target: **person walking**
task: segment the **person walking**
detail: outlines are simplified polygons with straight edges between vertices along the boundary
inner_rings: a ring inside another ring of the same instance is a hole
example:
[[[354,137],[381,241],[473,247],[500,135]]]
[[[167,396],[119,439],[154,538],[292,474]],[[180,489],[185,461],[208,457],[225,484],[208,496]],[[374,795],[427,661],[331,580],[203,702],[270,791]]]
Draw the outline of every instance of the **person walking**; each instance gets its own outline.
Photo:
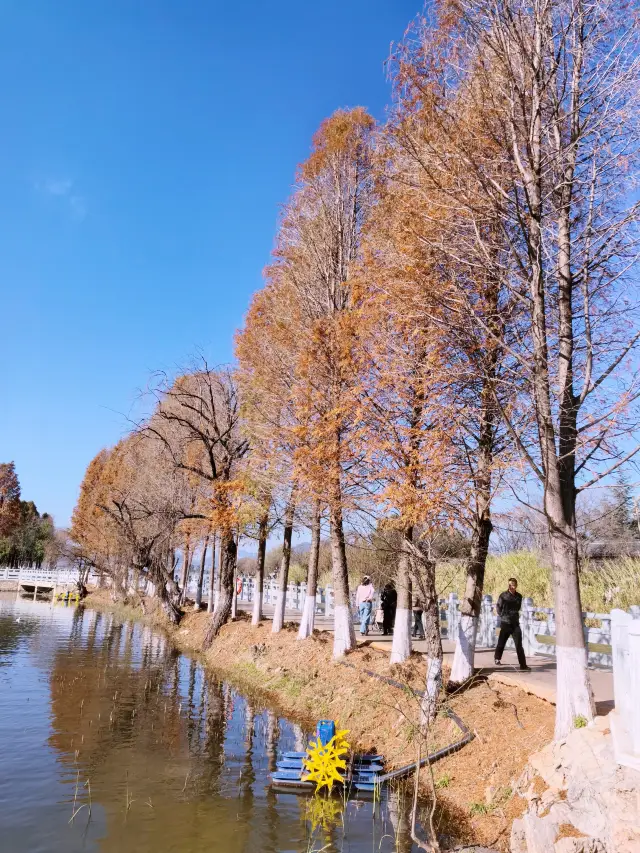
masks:
[[[424,628],[422,618],[424,610],[423,604],[420,598],[414,598],[412,610],[413,612],[413,620],[412,637],[423,641],[425,638]]]
[[[517,578],[510,578],[508,582],[508,590],[501,593],[496,606],[497,613],[500,618],[500,632],[494,658],[496,665],[501,665],[501,660],[507,640],[512,636],[516,649],[520,671],[531,672],[530,668],[527,663],[522,643],[522,634],[519,622],[519,617],[522,601],[522,595],[517,592]]]
[[[375,595],[375,591],[373,586],[369,577],[365,575],[362,580],[356,591],[356,605],[360,622],[360,632],[362,636],[367,635],[371,616],[373,600]]]
[[[383,635],[391,635],[393,630],[397,605],[397,592],[392,582],[385,585],[381,594],[381,608],[384,614],[383,625]]]

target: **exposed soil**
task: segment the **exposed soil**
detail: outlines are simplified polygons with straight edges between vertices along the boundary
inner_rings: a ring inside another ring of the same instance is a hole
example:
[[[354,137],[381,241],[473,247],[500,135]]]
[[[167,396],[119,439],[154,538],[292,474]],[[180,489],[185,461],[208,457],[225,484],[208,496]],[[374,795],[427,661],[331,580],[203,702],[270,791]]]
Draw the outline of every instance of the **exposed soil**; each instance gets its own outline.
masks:
[[[305,641],[297,641],[297,625],[286,625],[282,632],[273,635],[268,620],[254,629],[242,613],[238,621],[225,625],[209,651],[203,657],[213,670],[246,690],[258,693],[312,731],[318,718],[332,718],[349,731],[348,741],[358,749],[383,753],[387,767],[399,767],[415,761],[420,735],[417,727],[419,702],[410,689],[424,689],[425,668],[422,656],[415,653],[406,664],[391,666],[385,653],[363,646],[346,656],[347,667],[332,659],[332,634],[319,631]],[[443,699],[475,734],[474,740],[459,752],[437,762],[432,768],[438,803],[434,821],[439,831],[461,843],[475,842],[507,851],[511,822],[524,811],[525,802],[511,793],[530,756],[553,738],[554,709],[549,704],[510,686],[491,687],[483,680],[478,680],[463,692]],[[199,652],[209,619],[207,613],[186,613],[179,627],[167,630],[177,646],[187,652]],[[440,713],[421,749],[423,756],[462,737],[453,721]],[[87,606],[114,607],[108,592],[98,590],[87,597]],[[404,690],[372,678],[365,669],[405,684]],[[427,798],[431,786],[427,768],[421,772],[421,792]],[[139,610],[117,608],[125,615],[142,618]],[[162,620],[148,607],[147,619],[162,624]]]

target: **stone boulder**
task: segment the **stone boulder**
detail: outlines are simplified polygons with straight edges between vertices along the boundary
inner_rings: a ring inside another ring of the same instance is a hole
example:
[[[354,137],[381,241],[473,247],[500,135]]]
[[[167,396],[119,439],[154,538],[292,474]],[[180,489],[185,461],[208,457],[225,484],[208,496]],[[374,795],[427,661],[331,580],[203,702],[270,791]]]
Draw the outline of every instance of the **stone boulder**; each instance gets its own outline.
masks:
[[[514,821],[511,836],[511,853],[640,853],[640,772],[616,764],[608,718],[598,718],[591,726],[575,730],[563,741],[551,743],[530,758],[528,765],[515,790],[528,801],[527,811],[521,819]]]

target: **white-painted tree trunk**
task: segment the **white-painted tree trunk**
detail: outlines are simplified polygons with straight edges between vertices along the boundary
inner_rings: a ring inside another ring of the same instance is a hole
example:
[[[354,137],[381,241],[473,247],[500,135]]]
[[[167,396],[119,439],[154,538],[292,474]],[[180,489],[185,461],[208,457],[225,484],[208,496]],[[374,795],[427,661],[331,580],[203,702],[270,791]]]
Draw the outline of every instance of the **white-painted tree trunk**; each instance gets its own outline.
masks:
[[[272,632],[277,633],[281,631],[284,623],[286,604],[286,599],[291,552],[291,547],[295,507],[295,484],[292,489],[285,513],[282,555],[278,579],[278,587],[272,625]]]
[[[312,537],[307,576],[307,590],[302,612],[298,635],[298,639],[303,640],[312,635],[314,630],[316,603],[317,581],[319,556],[320,538],[321,510],[319,501],[315,501],[314,514],[312,524]]]
[[[428,657],[427,659],[426,680],[425,693],[421,701],[421,726],[427,727],[434,721],[437,711],[437,703],[442,683],[442,663],[441,659]]]
[[[396,612],[390,661],[392,664],[405,662],[411,655],[412,649],[411,627],[412,621],[412,610],[404,608],[397,608]]]
[[[410,566],[410,556],[404,545],[399,557],[396,579],[397,603],[390,660],[390,664],[403,663],[411,656],[412,648],[411,628],[412,622],[412,596]],[[409,527],[404,532],[405,539],[411,542],[413,537],[413,528]]]
[[[576,648],[556,646],[556,661],[557,671],[556,694],[556,717],[555,736],[556,740],[564,738],[575,728],[576,718],[583,717],[588,723],[594,719],[593,696],[587,673],[587,651],[583,648]]]
[[[268,512],[261,518],[260,525],[254,591],[254,597],[252,617],[252,626],[258,626],[262,620],[263,610],[264,568],[269,516]]]
[[[567,524],[564,530],[560,530],[560,525],[550,526],[554,589],[556,640],[556,667],[557,675],[555,740],[565,739],[575,726],[576,717],[581,717],[589,723],[595,718],[595,705],[587,668],[587,651],[584,638],[578,574],[577,548],[575,530],[575,519],[571,524]],[[551,496],[546,494],[546,507],[560,514]]]
[[[334,658],[340,658],[347,652],[356,648],[356,641],[350,605],[349,581],[341,504],[337,499],[330,510],[330,532],[332,552],[332,565],[334,596],[334,643],[333,654]],[[339,484],[336,488],[336,495],[339,495]]]
[[[314,628],[316,601],[315,596],[306,595],[302,611],[300,625],[298,635],[298,639],[305,639],[313,634]]]
[[[197,612],[200,610],[202,602],[203,586],[204,574],[209,538],[209,536],[206,536],[202,544],[201,558],[198,576],[195,599],[194,608]]]
[[[215,574],[216,552],[216,538],[214,533],[211,540],[211,564],[208,587],[208,601],[207,610],[209,614],[213,613],[216,605],[215,592]]]
[[[345,653],[355,648],[356,644],[355,633],[349,605],[343,604],[335,604],[334,613],[334,641],[333,654],[334,658],[342,657]]]
[[[260,582],[256,579],[254,590],[254,599],[252,613],[252,625],[255,626],[259,625],[262,619],[263,586],[261,578]]]
[[[237,580],[234,574],[233,583],[233,591],[231,609],[231,620],[237,620],[238,606]]]
[[[222,566],[222,556],[223,558],[222,549],[222,539],[221,539],[218,571],[215,578],[214,603],[214,612],[218,609],[221,596],[221,588]]]
[[[450,677],[451,682],[455,684],[461,684],[468,680],[473,674],[474,668],[474,660],[479,617],[467,615],[461,615]]]

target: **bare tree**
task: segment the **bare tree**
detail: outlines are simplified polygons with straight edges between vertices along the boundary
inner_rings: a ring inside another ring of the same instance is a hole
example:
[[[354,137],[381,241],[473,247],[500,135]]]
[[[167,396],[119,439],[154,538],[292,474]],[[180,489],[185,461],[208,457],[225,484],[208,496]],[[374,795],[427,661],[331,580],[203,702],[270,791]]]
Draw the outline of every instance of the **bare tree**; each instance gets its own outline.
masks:
[[[230,615],[237,550],[235,533],[237,526],[237,501],[240,489],[240,465],[248,450],[248,441],[240,429],[240,400],[234,375],[230,368],[212,369],[203,358],[194,371],[181,376],[172,382],[162,377],[157,389],[158,405],[152,418],[140,428],[143,433],[154,437],[163,444],[174,467],[206,484],[209,491],[200,508],[186,513],[184,517],[207,520],[218,532],[220,543],[220,576],[221,592],[204,641],[205,648],[209,646]]]

